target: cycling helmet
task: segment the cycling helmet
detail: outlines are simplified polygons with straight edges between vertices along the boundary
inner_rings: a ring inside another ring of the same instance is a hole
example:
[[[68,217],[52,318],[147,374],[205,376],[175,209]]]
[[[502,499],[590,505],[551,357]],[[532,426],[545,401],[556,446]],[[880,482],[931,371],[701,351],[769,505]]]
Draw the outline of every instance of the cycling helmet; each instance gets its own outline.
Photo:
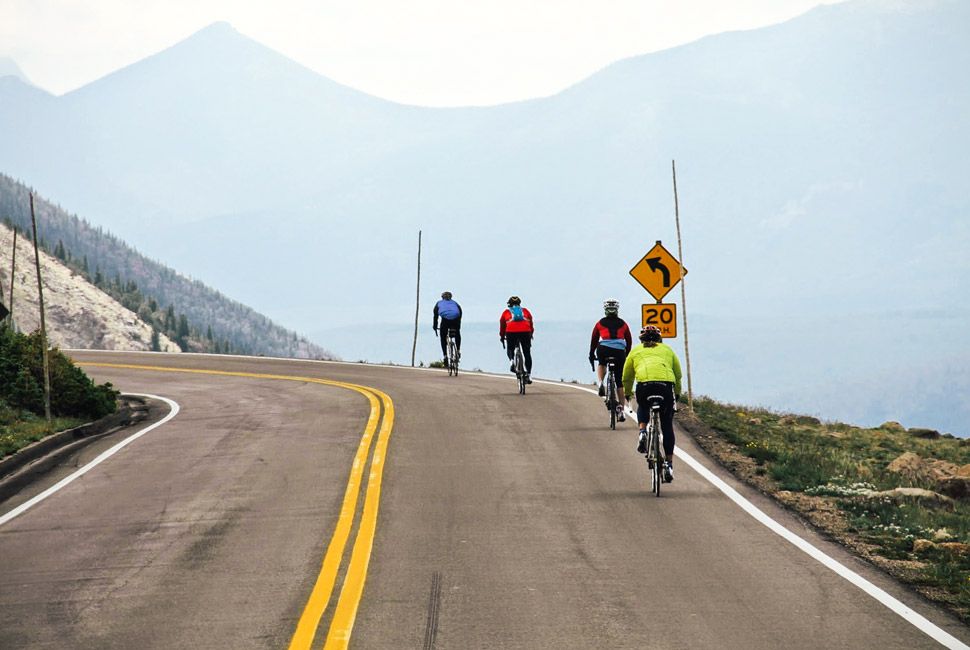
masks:
[[[449,300],[452,298],[452,294],[450,291],[446,291],[441,294],[441,298],[445,300]]]
[[[657,326],[651,325],[647,325],[641,329],[639,336],[640,341],[645,342],[661,342],[662,340],[661,330]]]
[[[507,304],[507,306],[512,307],[510,306],[521,305],[521,299],[517,296],[512,296],[508,299]]]
[[[615,299],[608,299],[604,301],[603,306],[605,313],[610,314],[610,313],[614,314],[618,313],[619,306],[619,302]]]

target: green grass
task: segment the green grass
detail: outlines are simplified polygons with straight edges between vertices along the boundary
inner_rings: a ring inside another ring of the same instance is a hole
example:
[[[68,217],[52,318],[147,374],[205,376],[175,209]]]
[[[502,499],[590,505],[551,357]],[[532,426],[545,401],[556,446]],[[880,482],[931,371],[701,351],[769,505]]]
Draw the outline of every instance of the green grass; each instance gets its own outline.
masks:
[[[81,425],[85,421],[73,418],[54,418],[49,426],[44,418],[28,412],[15,410],[0,406],[0,458],[10,455],[20,449],[53,433]]]
[[[897,575],[907,574],[913,583],[946,594],[938,599],[951,605],[964,620],[970,622],[970,557],[937,547],[916,554],[913,542],[921,539],[970,543],[970,500],[956,500],[951,508],[926,506],[915,500],[902,501],[867,497],[867,493],[901,487],[936,488],[929,479],[909,478],[887,470],[889,464],[905,452],[914,452],[924,459],[944,460],[959,466],[970,464],[970,441],[947,437],[932,438],[933,431],[892,427],[870,429],[762,409],[720,403],[706,398],[694,400],[695,414],[704,424],[756,463],[754,475],[771,477],[777,490],[799,492],[831,501],[844,516],[850,534],[869,545],[875,555],[891,560],[907,560],[905,572],[901,568]]]

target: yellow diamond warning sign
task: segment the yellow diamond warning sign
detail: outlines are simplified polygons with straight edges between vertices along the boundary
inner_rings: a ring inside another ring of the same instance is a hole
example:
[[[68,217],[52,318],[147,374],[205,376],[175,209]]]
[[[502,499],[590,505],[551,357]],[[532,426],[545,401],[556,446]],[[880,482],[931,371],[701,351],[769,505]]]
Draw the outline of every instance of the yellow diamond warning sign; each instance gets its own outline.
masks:
[[[686,267],[682,271],[677,259],[662,246],[661,242],[657,241],[655,245],[630,271],[630,275],[658,301],[662,300],[665,295],[676,286],[687,272]]]

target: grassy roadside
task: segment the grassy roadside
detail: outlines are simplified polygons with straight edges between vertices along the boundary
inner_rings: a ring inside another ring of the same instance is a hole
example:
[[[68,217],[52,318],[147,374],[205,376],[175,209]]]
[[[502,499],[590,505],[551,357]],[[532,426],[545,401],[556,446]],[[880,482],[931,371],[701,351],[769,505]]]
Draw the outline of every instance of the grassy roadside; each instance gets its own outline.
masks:
[[[22,448],[51,434],[85,424],[85,419],[59,417],[53,419],[49,426],[44,418],[32,413],[5,408],[0,404],[0,458],[4,458]]]
[[[815,418],[719,403],[704,397],[694,401],[695,416],[678,415],[678,421],[708,453],[743,480],[770,495],[867,560],[914,587],[918,592],[950,609],[965,622],[970,623],[970,441],[923,429],[906,429],[894,422],[872,429],[819,421]]]

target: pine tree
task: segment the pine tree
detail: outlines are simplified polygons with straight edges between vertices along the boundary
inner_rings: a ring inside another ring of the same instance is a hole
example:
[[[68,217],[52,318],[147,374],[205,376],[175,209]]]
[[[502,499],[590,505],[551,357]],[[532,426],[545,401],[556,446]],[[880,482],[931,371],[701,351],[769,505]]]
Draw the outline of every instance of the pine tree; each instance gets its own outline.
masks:
[[[182,350],[184,351],[188,349],[188,339],[190,332],[187,317],[183,314],[179,314],[178,327],[176,337],[176,341]]]

